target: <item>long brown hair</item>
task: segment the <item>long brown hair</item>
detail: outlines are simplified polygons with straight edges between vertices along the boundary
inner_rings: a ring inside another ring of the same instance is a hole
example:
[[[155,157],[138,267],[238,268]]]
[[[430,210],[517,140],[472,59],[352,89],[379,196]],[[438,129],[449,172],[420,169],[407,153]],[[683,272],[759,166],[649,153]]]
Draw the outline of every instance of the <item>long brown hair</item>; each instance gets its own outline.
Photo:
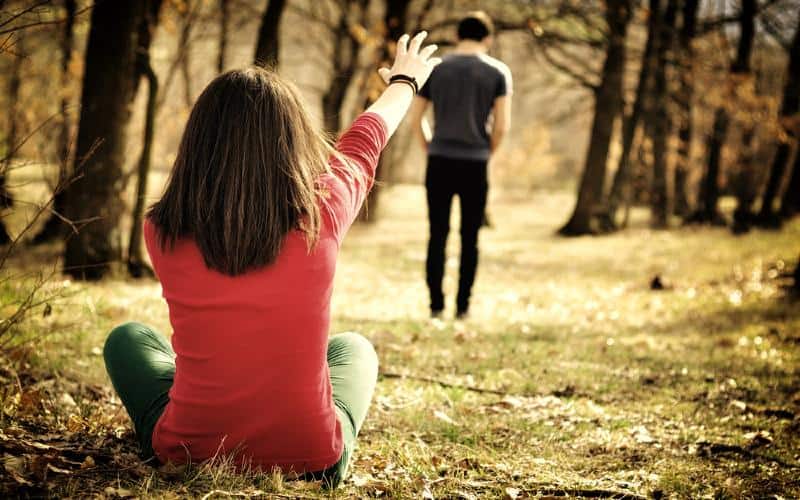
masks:
[[[296,229],[305,233],[310,251],[318,240],[321,221],[317,184],[318,177],[327,170],[332,150],[330,144],[312,123],[296,89],[273,72],[255,67],[223,73],[212,81],[199,97],[190,114],[166,190],[162,198],[149,209],[148,216],[156,226],[162,250],[168,250],[182,237],[191,237],[196,243],[208,267],[232,276],[275,262],[287,233]]]

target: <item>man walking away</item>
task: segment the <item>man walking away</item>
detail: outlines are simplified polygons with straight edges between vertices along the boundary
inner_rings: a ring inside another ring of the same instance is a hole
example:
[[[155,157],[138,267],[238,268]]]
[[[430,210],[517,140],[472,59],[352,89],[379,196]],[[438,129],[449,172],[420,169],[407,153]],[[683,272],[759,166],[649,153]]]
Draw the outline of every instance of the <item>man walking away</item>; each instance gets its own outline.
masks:
[[[461,249],[458,291],[456,301],[456,317],[461,319],[467,316],[478,260],[478,233],[483,221],[488,189],[487,164],[491,155],[497,148],[510,125],[512,82],[511,73],[505,64],[487,55],[493,39],[493,22],[484,12],[472,12],[461,20],[458,27],[458,45],[435,69],[412,104],[410,118],[415,135],[427,152],[426,186],[430,231],[426,263],[426,279],[430,294],[430,309],[433,317],[440,316],[444,308],[442,284],[452,199],[458,194],[461,208]],[[434,135],[429,139],[423,126],[423,116],[431,101],[434,109]]]

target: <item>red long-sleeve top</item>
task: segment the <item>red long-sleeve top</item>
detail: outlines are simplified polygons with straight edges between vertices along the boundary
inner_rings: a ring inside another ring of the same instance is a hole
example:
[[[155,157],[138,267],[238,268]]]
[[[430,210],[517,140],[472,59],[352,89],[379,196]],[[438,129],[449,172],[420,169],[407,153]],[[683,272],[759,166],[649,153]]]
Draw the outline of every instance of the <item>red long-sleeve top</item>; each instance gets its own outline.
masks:
[[[153,446],[159,460],[176,462],[199,461],[221,454],[233,454],[236,461],[269,470],[275,467],[298,473],[323,470],[337,462],[343,450],[341,429],[335,413],[326,356],[332,289],[339,246],[372,185],[379,156],[387,140],[386,123],[375,113],[363,113],[339,139],[336,149],[364,173],[362,178],[332,159],[330,172],[322,175],[322,226],[319,241],[310,255],[303,232],[293,230],[286,237],[277,260],[269,266],[232,277],[207,268],[196,244],[189,237],[163,252],[158,243],[157,227],[147,220],[144,227],[146,245],[169,308],[176,372],[166,408],[153,432]]]

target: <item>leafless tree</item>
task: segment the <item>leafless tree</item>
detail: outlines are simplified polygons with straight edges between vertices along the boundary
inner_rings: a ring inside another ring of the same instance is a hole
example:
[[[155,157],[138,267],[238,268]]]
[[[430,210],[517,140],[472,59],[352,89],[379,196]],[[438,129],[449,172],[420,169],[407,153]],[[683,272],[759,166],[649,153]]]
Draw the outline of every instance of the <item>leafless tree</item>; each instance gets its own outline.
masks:
[[[774,206],[789,163],[792,145],[797,143],[797,136],[794,127],[788,126],[790,121],[800,112],[800,11],[798,11],[798,24],[789,51],[789,60],[786,72],[786,80],[783,93],[780,114],[785,137],[779,139],[779,143],[771,166],[768,180],[762,199],[758,220],[759,225],[766,227],[776,227],[781,223]],[[800,208],[798,200],[800,188],[800,173],[797,168],[796,161],[781,206],[781,212],[787,214],[791,211],[797,212]]]
[[[120,260],[121,252],[118,231],[118,223],[125,209],[120,196],[126,140],[125,131],[130,117],[130,109],[139,76],[136,70],[138,28],[147,11],[147,3],[136,0],[121,0],[113,2],[98,2],[93,7],[86,51],[76,153],[76,160],[82,166],[76,170],[78,177],[67,189],[66,218],[79,225],[77,234],[73,234],[67,241],[64,257],[65,272],[77,279],[99,279],[107,275],[111,268],[111,263]]]
[[[572,215],[567,223],[559,230],[560,234],[570,236],[596,233],[598,229],[595,222],[596,215],[602,211],[604,184],[609,149],[615,120],[621,113],[623,104],[622,89],[626,52],[626,37],[633,6],[631,0],[607,0],[605,11],[605,18],[607,29],[607,43],[605,60],[601,74],[601,81],[594,91],[595,110],[590,139],[578,192],[578,198]]]
[[[74,46],[74,26],[76,18],[77,6],[75,0],[64,0],[65,20],[60,39],[60,77],[62,92],[60,105],[61,113],[60,131],[58,141],[59,179],[57,185],[63,185],[69,177],[70,162],[71,124],[68,110],[72,97],[66,92],[71,78],[69,68]],[[33,238],[33,244],[46,243],[63,237],[66,233],[66,226],[62,219],[65,212],[65,191],[61,190],[53,197],[52,212],[41,229]]]
[[[277,68],[279,61],[279,29],[280,21],[286,5],[286,0],[269,0],[267,7],[264,12],[259,30],[254,57],[254,64],[265,67]]]
[[[145,119],[145,127],[142,148],[137,167],[137,180],[136,191],[128,249],[127,267],[130,275],[136,278],[155,275],[145,263],[142,251],[142,226],[145,208],[145,200],[151,161],[151,156],[155,125],[156,105],[158,93],[158,79],[150,61],[150,46],[154,31],[157,26],[162,0],[149,0],[146,15],[141,21],[138,28],[138,43],[136,67],[138,73],[148,81],[148,89]]]

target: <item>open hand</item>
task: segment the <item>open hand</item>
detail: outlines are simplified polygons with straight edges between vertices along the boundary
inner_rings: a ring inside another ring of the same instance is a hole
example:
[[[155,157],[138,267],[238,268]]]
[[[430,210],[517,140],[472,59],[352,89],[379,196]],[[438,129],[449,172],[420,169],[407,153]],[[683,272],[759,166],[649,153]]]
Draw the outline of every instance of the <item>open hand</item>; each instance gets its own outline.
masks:
[[[427,80],[435,66],[441,62],[441,58],[431,58],[431,56],[437,49],[437,45],[431,45],[421,48],[422,43],[427,36],[427,32],[423,31],[411,38],[408,34],[402,35],[397,42],[395,59],[391,68],[380,68],[378,71],[383,80],[388,84],[391,77],[398,74],[403,74],[415,78],[418,85],[421,88]]]

